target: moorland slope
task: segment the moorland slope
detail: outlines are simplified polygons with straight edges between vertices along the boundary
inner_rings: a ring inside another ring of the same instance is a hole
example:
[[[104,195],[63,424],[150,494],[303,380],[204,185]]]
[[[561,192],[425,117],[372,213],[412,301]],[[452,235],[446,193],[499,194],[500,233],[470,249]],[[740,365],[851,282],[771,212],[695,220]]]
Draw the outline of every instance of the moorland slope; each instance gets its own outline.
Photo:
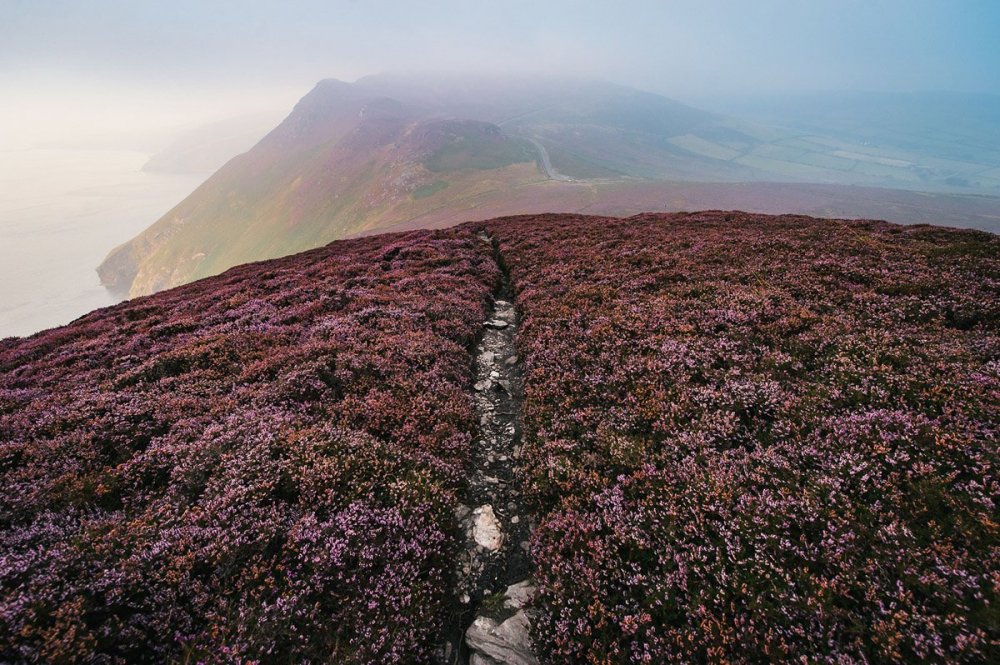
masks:
[[[517,323],[513,340],[524,393],[517,418],[515,477],[533,528],[528,547],[539,595],[532,610],[535,651],[542,662],[987,662],[997,653],[1000,546],[995,500],[1000,493],[1000,240],[992,234],[927,226],[711,212],[614,218],[556,215],[511,218],[337,242],[296,256],[238,267],[219,276],[92,313],[67,326],[0,345],[0,661],[195,661],[428,662],[454,610],[454,569],[463,542],[455,509],[465,500],[481,423],[476,410],[476,346],[501,283],[510,289]]]

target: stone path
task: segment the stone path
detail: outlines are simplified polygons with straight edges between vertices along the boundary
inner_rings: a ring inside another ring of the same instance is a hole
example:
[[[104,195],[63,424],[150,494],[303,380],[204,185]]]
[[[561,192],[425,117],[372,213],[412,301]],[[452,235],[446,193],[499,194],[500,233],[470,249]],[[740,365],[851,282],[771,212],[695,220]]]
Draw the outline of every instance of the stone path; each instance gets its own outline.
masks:
[[[494,298],[492,312],[484,322],[484,331],[476,352],[476,403],[480,424],[474,448],[465,504],[458,507],[456,516],[465,535],[465,548],[456,565],[456,594],[466,626],[461,644],[445,645],[442,661],[448,663],[536,665],[527,630],[531,619],[530,611],[522,608],[533,595],[528,554],[528,539],[533,525],[523,509],[516,470],[520,457],[520,408],[522,393],[522,368],[514,343],[519,322],[507,276]],[[481,235],[483,241],[492,242],[487,236]]]

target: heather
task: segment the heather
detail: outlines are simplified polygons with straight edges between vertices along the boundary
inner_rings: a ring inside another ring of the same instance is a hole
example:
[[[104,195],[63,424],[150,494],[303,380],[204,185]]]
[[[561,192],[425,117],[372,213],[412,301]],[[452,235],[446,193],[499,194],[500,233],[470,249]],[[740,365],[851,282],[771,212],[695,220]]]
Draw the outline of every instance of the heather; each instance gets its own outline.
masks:
[[[464,553],[459,515],[482,483],[504,485],[492,497],[507,551],[529,549],[539,594],[527,610],[539,659],[553,663],[771,662],[995,662],[1000,648],[997,441],[1000,424],[1000,239],[990,234],[932,227],[711,212],[616,219],[563,215],[506,218],[437,232],[418,232],[346,241],[288,258],[243,266],[214,278],[93,313],[63,328],[0,345],[0,662],[427,662],[463,608],[453,592]],[[503,352],[490,350],[483,320],[505,312]],[[512,507],[531,509],[514,529],[505,520]],[[500,423],[510,451],[492,448]],[[495,593],[506,571],[497,569],[488,586]],[[518,528],[535,530],[523,548]]]
[[[543,657],[553,663],[698,662],[988,662],[998,657],[1000,565],[997,434],[1000,429],[1000,240],[990,234],[928,227],[717,213],[646,216],[622,220],[566,216],[515,218],[488,223],[516,290],[523,323],[518,338],[525,365],[523,482],[541,517],[531,545],[541,595],[535,636]]]
[[[6,662],[411,662],[427,659],[439,629],[456,551],[453,509],[463,482],[474,425],[470,357],[498,271],[489,247],[464,229],[345,241],[297,256],[239,267],[223,275],[90,314],[70,326],[0,343],[0,660]]]

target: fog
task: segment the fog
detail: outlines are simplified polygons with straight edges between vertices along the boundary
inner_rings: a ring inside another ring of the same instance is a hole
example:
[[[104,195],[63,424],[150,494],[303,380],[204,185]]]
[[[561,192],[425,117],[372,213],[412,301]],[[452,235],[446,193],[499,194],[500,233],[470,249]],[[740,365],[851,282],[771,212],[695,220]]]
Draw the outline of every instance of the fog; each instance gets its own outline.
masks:
[[[366,74],[395,70],[415,70],[566,74],[600,77],[683,100],[717,94],[857,90],[890,92],[941,91],[1000,93],[1000,48],[994,38],[1000,23],[1000,4],[987,0],[757,0],[693,0],[596,2],[563,0],[478,2],[463,1],[317,0],[278,2],[254,0],[174,0],[170,2],[6,0],[0,7],[0,145],[65,142],[154,148],[183,128],[251,111],[287,108],[318,79],[329,77],[353,80]]]
[[[344,1],[174,0],[170,2],[7,0],[0,9],[0,81],[8,116],[2,118],[6,134],[12,93],[41,107],[67,101],[59,109],[65,113],[85,91],[105,102],[96,123],[112,123],[117,111],[142,110],[144,125],[176,124],[192,113],[202,117],[269,99],[275,104],[287,103],[289,88],[302,92],[321,77],[352,79],[369,73],[405,69],[535,72],[596,76],[675,97],[733,92],[855,90],[1000,92],[1000,50],[994,38],[1000,23],[1000,4],[987,0],[756,0],[695,0],[596,2],[562,0],[478,2],[451,0],[412,2],[382,0]],[[44,120],[61,120],[56,112]]]
[[[5,0],[0,6],[0,230],[5,255],[15,257],[0,276],[0,335],[26,332],[82,314],[96,300],[40,318],[25,314],[30,324],[12,325],[12,307],[37,308],[69,297],[56,278],[43,290],[17,266],[42,265],[34,255],[49,244],[88,250],[60,260],[72,265],[72,282],[94,292],[95,225],[104,224],[100,237],[109,249],[152,222],[182,197],[186,182],[138,174],[146,158],[192,130],[235,117],[280,117],[320,78],[350,79],[385,71],[471,72],[479,75],[524,73],[597,77],[687,101],[733,99],[742,95],[843,91],[1000,93],[1000,49],[993,38],[1000,23],[1000,3],[984,0],[951,1],[925,0],[693,0],[594,2],[561,0],[476,2],[462,1],[317,0],[277,2],[253,0],[134,2],[127,0]],[[66,215],[96,186],[103,195],[87,198],[86,215]],[[727,101],[711,108],[725,113]]]

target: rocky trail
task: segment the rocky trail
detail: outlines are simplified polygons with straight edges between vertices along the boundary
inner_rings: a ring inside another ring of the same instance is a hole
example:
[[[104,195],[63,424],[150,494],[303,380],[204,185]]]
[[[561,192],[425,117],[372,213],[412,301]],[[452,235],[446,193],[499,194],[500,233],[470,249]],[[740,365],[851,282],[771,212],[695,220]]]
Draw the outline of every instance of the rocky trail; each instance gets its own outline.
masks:
[[[493,665],[501,663],[532,665],[537,664],[529,635],[531,610],[526,608],[535,591],[528,554],[528,540],[533,525],[523,507],[517,472],[520,457],[522,368],[514,343],[519,322],[508,275],[505,270],[502,283],[494,294],[492,311],[484,323],[484,331],[475,353],[476,375],[475,390],[479,429],[475,442],[465,501],[457,509],[456,515],[465,539],[465,546],[456,564],[456,589],[457,607],[452,628],[440,655],[440,662],[450,664]],[[504,269],[493,239],[482,233],[479,238],[493,245],[498,264]]]

